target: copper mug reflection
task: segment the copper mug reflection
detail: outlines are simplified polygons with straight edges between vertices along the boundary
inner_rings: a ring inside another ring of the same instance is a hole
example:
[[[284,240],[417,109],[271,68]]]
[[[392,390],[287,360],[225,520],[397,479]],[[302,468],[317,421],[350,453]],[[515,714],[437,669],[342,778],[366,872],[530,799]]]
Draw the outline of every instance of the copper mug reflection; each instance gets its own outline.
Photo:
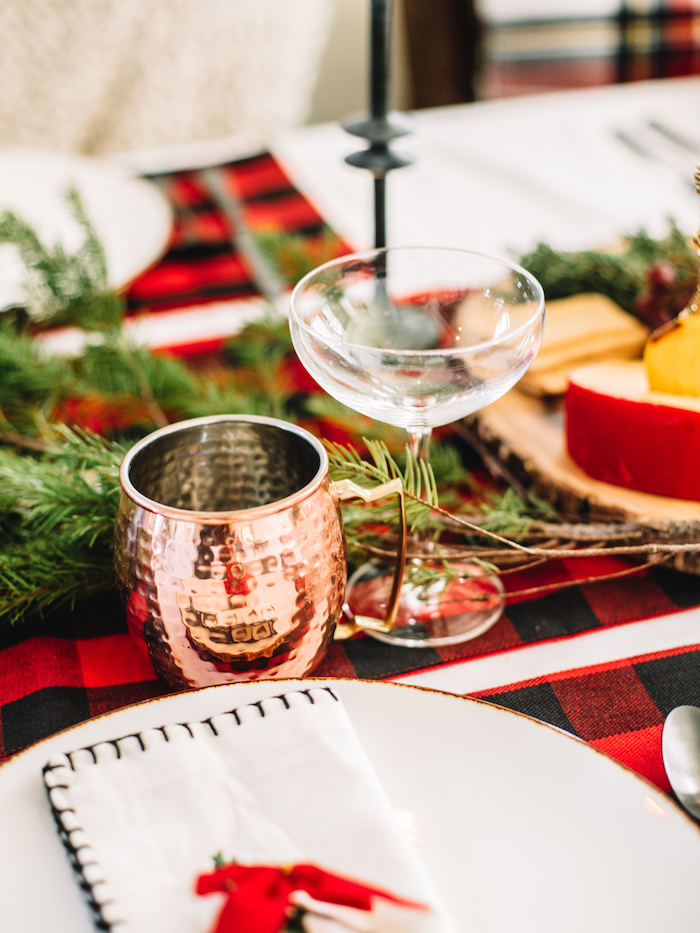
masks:
[[[327,453],[317,438],[295,425],[265,417],[226,415],[187,421],[165,427],[138,442],[125,457],[120,470],[121,492],[115,530],[115,567],[131,633],[149,657],[157,674],[176,687],[194,687],[258,679],[303,677],[320,663],[341,615],[347,575],[345,544],[339,500],[358,495],[369,501],[397,492],[401,508],[401,535],[393,589],[386,620],[356,619],[354,627],[390,628],[397,611],[405,544],[405,515],[401,485],[398,480],[370,490],[330,481]]]

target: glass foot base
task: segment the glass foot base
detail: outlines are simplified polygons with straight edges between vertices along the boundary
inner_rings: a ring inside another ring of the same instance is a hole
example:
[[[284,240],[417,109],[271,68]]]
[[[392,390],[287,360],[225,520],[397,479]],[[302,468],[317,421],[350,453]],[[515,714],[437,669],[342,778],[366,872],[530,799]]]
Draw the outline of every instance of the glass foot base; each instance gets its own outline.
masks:
[[[413,648],[436,647],[461,643],[481,635],[499,620],[504,608],[503,585],[497,575],[484,575],[484,570],[473,564],[451,565],[460,575],[449,580],[433,578],[426,583],[413,582],[426,575],[415,572],[431,567],[430,563],[415,562],[407,570],[402,589],[398,616],[394,625],[388,633],[366,630],[368,635],[389,644]],[[350,617],[363,615],[382,619],[386,617],[386,609],[393,578],[393,569],[379,562],[369,562],[354,573],[348,582],[346,602]]]

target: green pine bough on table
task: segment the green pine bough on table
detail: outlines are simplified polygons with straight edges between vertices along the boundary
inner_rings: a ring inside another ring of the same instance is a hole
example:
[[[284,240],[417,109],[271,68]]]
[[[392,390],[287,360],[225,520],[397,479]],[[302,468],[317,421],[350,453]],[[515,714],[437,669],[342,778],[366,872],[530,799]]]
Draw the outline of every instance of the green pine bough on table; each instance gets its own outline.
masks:
[[[74,431],[64,426],[54,426],[41,437],[45,448],[34,455],[0,447],[0,619],[14,623],[113,587],[113,528],[119,494],[118,472],[126,447],[90,434]]]
[[[483,494],[467,505],[454,494],[453,485],[471,483],[454,446],[433,444],[430,468],[418,463],[398,442],[399,432],[368,421],[320,394],[292,394],[294,382],[287,369],[296,365],[286,322],[272,315],[247,326],[228,348],[229,364],[200,372],[178,360],[131,344],[124,326],[124,300],[109,288],[104,254],[74,191],[68,197],[85,235],[79,252],[69,256],[59,247],[47,249],[27,224],[8,212],[0,218],[0,243],[14,243],[27,266],[27,296],[22,306],[0,314],[0,621],[18,623],[115,586],[112,565],[113,524],[119,493],[118,468],[126,450],[140,437],[166,422],[219,413],[260,414],[340,429],[342,433],[365,437],[366,455],[361,458],[352,447],[329,443],[332,476],[374,484],[401,474],[407,489],[411,525],[429,524],[440,541],[440,558],[434,573],[445,573],[451,559],[469,558],[490,573],[492,556],[513,555],[499,531],[521,539],[558,541],[560,527],[568,540],[576,540],[576,529],[558,525],[556,515],[541,502],[524,500],[511,492]],[[349,552],[359,558],[390,552],[395,507],[346,505],[344,513]],[[69,323],[92,335],[78,357],[47,356],[34,338],[37,331]],[[288,272],[301,244],[267,234],[268,255],[281,254]],[[299,260],[296,273],[307,271]]]
[[[534,250],[520,258],[520,264],[540,281],[548,301],[586,292],[597,292],[607,295],[624,310],[637,317],[653,329],[676,317],[686,306],[692,296],[698,277],[698,261],[696,251],[673,221],[669,219],[669,230],[666,236],[658,240],[651,237],[643,230],[625,238],[619,249],[607,251],[560,252],[544,243],[539,243]]]
[[[77,191],[71,187],[66,196],[75,218],[83,231],[83,243],[74,255],[67,254],[61,244],[49,248],[42,244],[31,226],[11,212],[5,212],[0,219],[0,242],[15,245],[27,271],[24,290],[26,299],[18,313],[21,318],[46,326],[69,324],[88,330],[106,331],[120,326],[123,315],[123,301],[109,288],[107,264],[104,251],[86,214]]]

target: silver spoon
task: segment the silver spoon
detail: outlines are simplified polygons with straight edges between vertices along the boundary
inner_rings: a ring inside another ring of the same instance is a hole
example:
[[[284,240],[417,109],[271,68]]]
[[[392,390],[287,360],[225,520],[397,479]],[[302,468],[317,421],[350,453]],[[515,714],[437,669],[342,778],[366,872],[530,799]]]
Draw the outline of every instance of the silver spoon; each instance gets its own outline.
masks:
[[[694,818],[700,819],[700,708],[685,705],[673,709],[665,721],[662,734],[662,754],[665,770],[671,786],[679,801]]]

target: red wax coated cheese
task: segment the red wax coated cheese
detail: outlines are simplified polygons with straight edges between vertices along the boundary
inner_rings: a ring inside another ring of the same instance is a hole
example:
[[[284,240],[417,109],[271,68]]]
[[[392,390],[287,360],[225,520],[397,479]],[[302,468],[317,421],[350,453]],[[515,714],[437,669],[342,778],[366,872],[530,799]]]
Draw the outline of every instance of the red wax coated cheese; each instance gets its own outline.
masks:
[[[569,454],[576,464],[594,479],[615,485],[674,498],[700,501],[700,399],[650,391],[642,361],[595,364],[578,369],[571,374],[566,399],[566,437]]]

